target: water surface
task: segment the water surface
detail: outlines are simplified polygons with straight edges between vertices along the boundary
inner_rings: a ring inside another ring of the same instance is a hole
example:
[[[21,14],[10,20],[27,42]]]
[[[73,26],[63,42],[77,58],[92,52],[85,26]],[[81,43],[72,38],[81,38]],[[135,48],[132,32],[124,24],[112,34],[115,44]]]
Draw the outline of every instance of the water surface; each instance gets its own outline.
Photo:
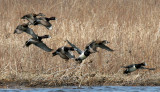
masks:
[[[90,87],[86,86],[81,86],[83,87],[79,88],[75,86],[63,86],[65,87],[53,88],[29,88],[13,89],[0,89],[0,92],[160,92],[160,86],[152,86],[154,87],[150,86],[94,86]]]

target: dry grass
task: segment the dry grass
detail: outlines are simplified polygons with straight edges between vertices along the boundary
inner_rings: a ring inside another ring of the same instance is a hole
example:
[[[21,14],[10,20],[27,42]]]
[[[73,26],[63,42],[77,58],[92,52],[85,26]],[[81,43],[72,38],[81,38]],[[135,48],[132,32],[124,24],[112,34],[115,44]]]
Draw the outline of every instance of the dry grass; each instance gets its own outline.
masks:
[[[27,80],[32,82],[35,81],[49,81],[47,85],[61,84],[64,85],[80,84],[85,85],[95,85],[99,83],[105,83],[107,86],[107,83],[112,82],[119,83],[117,82],[123,83],[139,81],[145,81],[149,79],[156,80],[160,79],[159,77],[160,59],[159,54],[160,56],[160,38],[160,0],[0,0],[0,42],[0,80]],[[88,58],[80,65],[75,66],[74,68],[75,62],[74,60],[69,60],[69,63],[57,56],[53,58],[51,53],[47,53],[33,45],[28,48],[23,48],[25,41],[32,37],[24,33],[19,35],[18,34],[14,35],[13,32],[17,25],[28,22],[20,19],[23,15],[30,13],[40,13],[38,12],[44,13],[47,17],[55,16],[58,20],[52,22],[53,26],[53,30],[49,31],[42,26],[30,26],[39,35],[48,34],[52,36],[52,39],[47,39],[43,41],[50,47],[56,50],[58,47],[63,46],[68,44],[63,41],[67,39],[82,49],[84,48],[86,44],[93,40],[98,39],[103,40],[107,40],[111,42],[108,46],[115,50],[114,52],[110,52],[99,49],[99,53],[93,54]],[[145,61],[148,65],[148,67],[153,67],[158,68],[154,71],[142,70],[134,72],[130,75],[123,75],[123,70],[120,66],[136,63],[144,62]]]

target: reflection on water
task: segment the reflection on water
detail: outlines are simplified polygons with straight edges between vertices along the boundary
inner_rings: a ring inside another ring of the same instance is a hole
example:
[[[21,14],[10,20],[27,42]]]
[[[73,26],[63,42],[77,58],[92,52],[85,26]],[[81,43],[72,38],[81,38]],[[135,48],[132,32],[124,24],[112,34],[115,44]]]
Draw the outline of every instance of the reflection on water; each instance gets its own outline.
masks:
[[[160,86],[152,86],[154,87],[150,86],[94,86],[92,87],[84,86],[80,88],[78,88],[74,86],[64,86],[66,87],[52,88],[32,88],[16,89],[0,89],[0,92],[160,92]]]

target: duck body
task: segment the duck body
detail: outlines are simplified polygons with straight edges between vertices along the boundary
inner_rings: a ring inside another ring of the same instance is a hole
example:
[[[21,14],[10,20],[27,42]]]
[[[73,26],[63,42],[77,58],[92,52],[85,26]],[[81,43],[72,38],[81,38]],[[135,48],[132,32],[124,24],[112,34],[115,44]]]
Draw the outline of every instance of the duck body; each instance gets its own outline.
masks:
[[[146,63],[145,62],[138,64],[134,64],[127,66],[123,67],[126,68],[128,68],[122,73],[126,74],[130,73],[138,69],[144,69],[144,66],[146,66]]]
[[[77,61],[79,62],[77,63],[82,63],[82,61],[88,57],[91,53],[90,51],[86,49],[86,50],[81,53],[78,58],[74,59]]]

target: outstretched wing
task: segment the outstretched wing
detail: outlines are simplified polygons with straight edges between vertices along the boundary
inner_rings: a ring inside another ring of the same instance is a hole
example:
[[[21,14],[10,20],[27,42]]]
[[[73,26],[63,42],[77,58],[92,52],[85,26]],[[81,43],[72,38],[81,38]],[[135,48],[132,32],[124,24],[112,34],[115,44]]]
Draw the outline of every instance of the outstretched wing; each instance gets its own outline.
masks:
[[[156,70],[156,68],[146,68],[149,70]]]
[[[150,68],[142,67],[139,69],[146,69],[151,70],[155,70],[155,68]]]
[[[51,30],[52,28],[52,24],[43,17],[39,17],[41,18],[37,18],[35,24],[33,25],[42,25],[46,27],[47,29]]]
[[[47,45],[42,42],[39,43],[35,43],[35,45],[44,50],[48,52],[50,52],[54,49],[50,49],[50,48],[46,46]]]
[[[37,38],[38,37],[31,28],[28,28],[25,32],[29,34],[34,38]]]
[[[20,18],[22,19],[26,19],[32,24],[34,24],[35,19],[33,15],[34,14],[26,14],[28,15],[24,15],[24,16]]]
[[[107,46],[103,44],[102,44],[97,47],[99,47],[106,50],[111,51],[115,51],[113,50]]]
[[[130,68],[134,66],[134,64],[126,66],[121,66],[121,68]]]
[[[24,32],[18,29],[15,29],[14,31],[14,35],[15,33],[20,34]]]
[[[75,49],[78,53],[79,54],[83,53],[82,52],[80,49],[73,44],[67,40],[66,40],[70,46],[71,45],[74,49],[75,47]]]

